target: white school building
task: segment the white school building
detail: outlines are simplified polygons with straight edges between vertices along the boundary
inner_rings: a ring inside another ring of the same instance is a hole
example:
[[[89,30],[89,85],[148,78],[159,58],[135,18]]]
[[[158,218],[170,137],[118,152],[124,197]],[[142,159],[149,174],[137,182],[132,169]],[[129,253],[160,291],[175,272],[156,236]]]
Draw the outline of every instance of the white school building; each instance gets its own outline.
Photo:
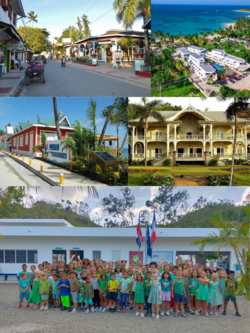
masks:
[[[118,258],[127,260],[129,262],[136,257],[138,258],[138,247],[136,243],[136,228],[107,228],[97,227],[93,228],[75,227],[65,220],[13,219],[0,219],[0,233],[2,237],[0,244],[0,280],[4,280],[8,274],[16,274],[21,271],[22,264],[27,264],[29,271],[32,264],[38,265],[44,261],[53,262],[62,260],[67,264],[73,254],[82,258],[87,258],[91,260],[100,259],[107,261],[116,261]],[[192,244],[192,242],[219,230],[208,228],[157,228],[157,239],[153,247],[153,260],[158,262],[162,260],[175,263],[178,256],[206,265],[206,257],[209,255],[214,255],[213,246],[206,246],[204,253],[200,253],[199,247]],[[223,261],[226,269],[235,269],[236,260],[233,251],[230,247],[220,249],[220,255],[227,257]],[[142,232],[144,240],[140,249],[140,257],[144,264],[150,262],[152,258],[146,258],[146,237],[145,239],[146,228],[142,228]]]

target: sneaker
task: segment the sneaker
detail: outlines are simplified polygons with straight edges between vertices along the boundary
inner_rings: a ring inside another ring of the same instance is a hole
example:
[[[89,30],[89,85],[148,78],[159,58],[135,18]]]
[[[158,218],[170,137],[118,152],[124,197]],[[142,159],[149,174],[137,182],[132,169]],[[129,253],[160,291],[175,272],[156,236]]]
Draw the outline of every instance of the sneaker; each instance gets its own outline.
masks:
[[[98,310],[98,311],[102,311],[103,309],[101,306]]]
[[[127,311],[124,307],[123,312],[124,313],[128,312]]]
[[[60,307],[55,307],[55,310],[60,310]]]
[[[214,314],[214,315],[218,315],[218,313],[215,309]]]
[[[25,307],[25,308],[29,308],[29,304],[28,303]]]
[[[133,310],[133,306],[132,308],[131,306],[129,310]]]
[[[54,309],[57,307],[53,306],[51,308],[52,310],[56,310]]]
[[[72,311],[71,307],[69,307],[67,308],[68,312],[71,312]]]
[[[226,315],[227,314],[225,309],[222,314],[222,315]]]
[[[66,309],[63,305],[61,308],[61,311],[67,310]]]
[[[119,307],[118,312],[121,312],[121,309]]]
[[[154,314],[152,314],[152,317],[155,318],[157,316]]]
[[[174,309],[172,308],[170,308],[170,313],[173,313],[174,311]]]
[[[168,317],[170,314],[170,312],[168,311],[165,313]]]
[[[113,310],[113,312],[116,312],[116,307],[114,307]]]
[[[137,313],[134,315],[139,316],[139,312],[135,312]]]
[[[241,316],[239,312],[236,312],[236,316],[242,317]]]
[[[204,316],[207,317],[208,317],[208,312],[204,312]]]
[[[141,316],[142,317],[144,317],[144,313],[142,311]]]
[[[106,312],[107,310],[107,308],[103,308],[102,312]]]
[[[72,313],[76,313],[78,311],[74,308],[71,312]]]
[[[148,316],[149,312],[147,311],[145,315],[146,316]]]
[[[213,311],[211,309],[210,311],[210,315],[213,315]]]
[[[161,311],[160,315],[161,314],[163,317],[164,315],[164,311]]]
[[[156,315],[156,319],[159,320],[159,315]]]
[[[42,306],[41,305],[40,310],[43,310],[44,308],[44,306]]]
[[[21,308],[22,306],[20,303],[17,308]]]
[[[187,317],[185,313],[181,313],[181,316],[186,318]]]
[[[44,309],[47,310],[48,310],[48,306],[45,306]]]
[[[192,308],[190,311],[191,314],[195,314],[195,312]]]
[[[88,314],[89,312],[90,314],[90,310],[88,309],[84,312]]]
[[[91,307],[91,312],[94,313],[95,312],[95,308],[93,307]]]
[[[95,311],[96,312],[100,309],[97,307],[94,309]]]
[[[112,312],[112,308],[110,307],[109,306],[109,311]]]

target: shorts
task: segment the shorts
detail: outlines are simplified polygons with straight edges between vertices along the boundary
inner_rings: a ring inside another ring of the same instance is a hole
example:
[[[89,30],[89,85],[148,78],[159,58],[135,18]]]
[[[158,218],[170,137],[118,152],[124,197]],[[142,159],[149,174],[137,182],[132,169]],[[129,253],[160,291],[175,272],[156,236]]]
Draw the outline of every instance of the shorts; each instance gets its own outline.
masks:
[[[23,294],[19,294],[19,299],[21,302],[24,298],[25,299],[28,301],[29,297],[29,293],[21,293]]]
[[[171,301],[171,291],[162,291],[162,301]]]
[[[53,294],[52,297],[54,299],[60,299],[60,298],[59,294]]]
[[[43,293],[45,294],[41,294],[41,300],[48,300],[49,298],[49,294]]]
[[[76,303],[77,301],[78,303],[78,293],[76,292],[72,292],[70,293],[71,295],[72,302]]]
[[[185,304],[190,304],[191,302],[191,297],[190,293],[187,293],[184,301],[185,301]]]
[[[198,293],[192,293],[189,295],[194,296],[195,296],[196,298],[197,294]]]
[[[107,290],[101,295],[104,297],[106,297],[108,293]]]
[[[69,295],[65,295],[67,296],[60,296],[62,304],[64,307],[70,307],[71,306],[70,302],[70,298]]]
[[[91,305],[92,307],[93,303],[92,299],[84,299],[84,300],[86,304],[86,306],[87,306]]]
[[[134,299],[135,295],[135,291],[132,291],[131,294],[131,299]]]
[[[109,300],[117,301],[117,293],[115,292],[109,292],[108,297]]]
[[[230,298],[232,302],[237,302],[237,300],[236,296],[231,296],[225,295],[225,299],[223,299],[227,302],[230,301]]]
[[[179,303],[184,303],[184,295],[182,295],[174,293],[174,301],[177,303],[181,302]]]

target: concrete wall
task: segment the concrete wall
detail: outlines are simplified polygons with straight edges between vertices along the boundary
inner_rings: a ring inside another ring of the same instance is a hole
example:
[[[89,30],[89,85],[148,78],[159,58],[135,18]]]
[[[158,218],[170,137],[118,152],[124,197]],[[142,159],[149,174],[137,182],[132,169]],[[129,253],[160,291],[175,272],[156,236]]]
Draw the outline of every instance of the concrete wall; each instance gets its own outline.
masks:
[[[218,161],[218,166],[225,166],[226,164],[227,163],[223,161],[212,156],[208,155],[207,155],[206,159],[207,163],[208,166],[209,161],[213,159],[217,159]]]
[[[164,160],[169,159],[171,160],[171,166],[175,165],[174,164],[174,155],[170,155],[170,156],[165,157],[158,161],[153,163],[154,166],[159,166],[157,167],[162,166],[163,166],[163,164]]]
[[[0,245],[0,250],[6,249],[13,250],[38,250],[38,262],[35,266],[43,261],[48,261],[52,262],[52,250],[58,247],[66,250],[67,262],[69,261],[70,250],[74,250],[74,248],[79,248],[79,250],[84,250],[84,257],[86,258],[93,259],[93,251],[101,250],[101,258],[106,261],[113,260],[112,251],[120,251],[121,259],[125,259],[129,261],[129,251],[138,251],[138,248],[134,238],[87,237],[36,237],[26,236],[20,237],[4,236]],[[198,251],[200,248],[190,244],[198,238],[193,237],[185,238],[158,238],[154,245],[154,251],[173,251],[173,261],[175,264],[176,256],[176,251]],[[21,263],[10,264],[0,263],[0,273],[16,273],[21,271]],[[231,249],[229,248],[222,248],[221,251],[230,251],[231,253],[230,269],[234,269],[236,261],[235,257]],[[143,263],[145,263],[145,238],[140,250],[143,251]],[[213,251],[213,246],[206,246],[204,251]],[[31,263],[29,263],[27,268],[30,268]],[[143,230],[143,236],[145,233]]]

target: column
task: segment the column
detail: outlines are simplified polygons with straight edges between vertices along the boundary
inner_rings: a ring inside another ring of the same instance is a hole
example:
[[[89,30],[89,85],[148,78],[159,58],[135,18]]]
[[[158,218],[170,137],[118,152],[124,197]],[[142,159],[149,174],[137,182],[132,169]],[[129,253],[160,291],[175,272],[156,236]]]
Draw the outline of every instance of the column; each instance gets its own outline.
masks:
[[[213,141],[210,142],[210,147],[211,155],[213,155]]]
[[[134,159],[134,126],[132,126],[132,131],[131,142],[131,146],[132,158],[132,162]]]
[[[176,146],[177,148],[177,143],[178,142],[174,141],[174,151],[178,150],[177,149]]]
[[[203,141],[203,155],[206,149],[206,141]]]
[[[174,140],[176,140],[176,130],[177,124],[174,124]]]
[[[167,141],[167,157],[169,154],[169,141]]]
[[[167,124],[167,140],[169,140],[169,124]]]
[[[205,140],[205,130],[206,124],[202,124],[203,128],[203,140]]]
[[[213,124],[210,124],[210,133],[211,141],[213,139],[213,135],[212,131],[213,129]]]

